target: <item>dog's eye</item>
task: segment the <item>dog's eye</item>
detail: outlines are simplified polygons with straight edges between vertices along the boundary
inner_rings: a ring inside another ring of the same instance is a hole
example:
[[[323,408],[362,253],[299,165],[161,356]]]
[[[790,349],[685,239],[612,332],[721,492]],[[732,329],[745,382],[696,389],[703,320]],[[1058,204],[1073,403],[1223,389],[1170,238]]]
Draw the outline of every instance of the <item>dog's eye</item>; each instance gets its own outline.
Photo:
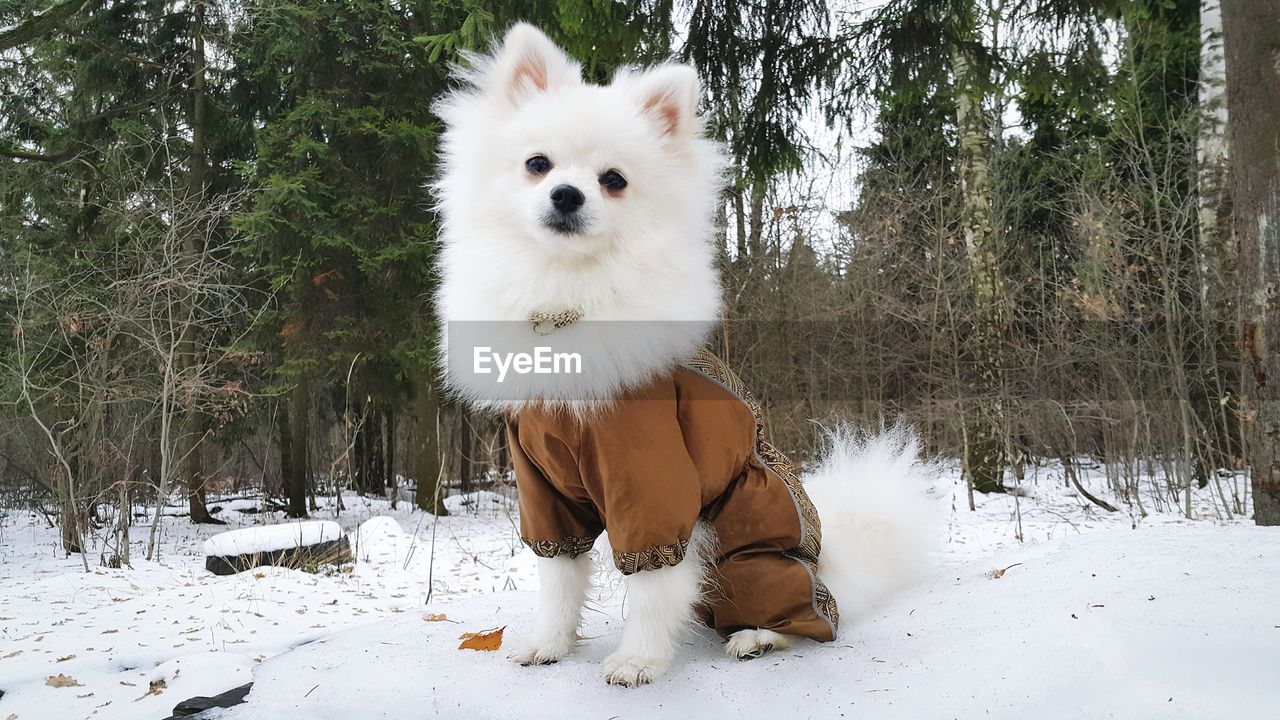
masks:
[[[618,192],[622,190],[627,186],[627,182],[625,178],[615,170],[610,170],[600,175],[599,180],[600,184],[608,190],[612,192]]]
[[[536,155],[527,159],[525,163],[525,167],[531,174],[538,175],[543,175],[550,171],[552,165],[549,159],[542,155]]]

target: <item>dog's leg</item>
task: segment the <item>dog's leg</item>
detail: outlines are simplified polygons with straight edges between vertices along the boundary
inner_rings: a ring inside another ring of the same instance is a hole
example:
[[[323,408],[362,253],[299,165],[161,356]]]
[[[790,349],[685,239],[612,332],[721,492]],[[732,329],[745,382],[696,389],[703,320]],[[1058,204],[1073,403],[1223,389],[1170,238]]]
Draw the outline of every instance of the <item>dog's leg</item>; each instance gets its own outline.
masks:
[[[604,678],[608,683],[627,686],[635,686],[647,683],[664,673],[677,649],[681,632],[693,619],[693,609],[699,597],[701,572],[693,558],[688,558],[678,565],[636,573],[628,578],[629,615],[626,620],[619,648],[603,662]]]
[[[726,647],[726,653],[731,657],[743,660],[756,659],[771,651],[787,649],[791,644],[791,640],[788,636],[766,629],[747,629],[735,632],[730,635]]]
[[[695,620],[695,609],[701,598],[701,588],[706,568],[705,560],[696,552],[690,552],[680,564],[655,570],[647,570],[631,575],[628,579],[629,614],[626,620],[619,648],[603,662],[603,675],[606,682],[630,687],[648,683],[665,672],[679,645],[681,632]]]
[[[541,585],[539,611],[532,632],[509,657],[522,665],[554,663],[572,652],[578,638],[577,633],[581,620],[581,614],[590,582],[591,560],[589,553],[574,557],[540,558],[538,562]]]

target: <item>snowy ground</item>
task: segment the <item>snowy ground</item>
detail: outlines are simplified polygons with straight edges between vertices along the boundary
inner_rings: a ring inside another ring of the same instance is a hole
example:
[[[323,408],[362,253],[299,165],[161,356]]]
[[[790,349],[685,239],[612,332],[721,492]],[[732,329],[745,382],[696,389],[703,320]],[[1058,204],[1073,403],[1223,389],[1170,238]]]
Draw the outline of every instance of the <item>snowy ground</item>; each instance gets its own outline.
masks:
[[[692,637],[670,675],[652,686],[628,691],[601,683],[598,663],[618,641],[624,587],[616,572],[601,570],[579,654],[553,667],[520,668],[501,654],[457,650],[459,634],[505,626],[511,638],[531,622],[536,584],[534,557],[519,544],[514,507],[504,497],[487,493],[447,501],[455,514],[436,520],[405,508],[392,513],[385,502],[349,497],[338,522],[353,535],[359,561],[350,572],[315,574],[276,568],[217,578],[203,569],[201,541],[221,528],[193,528],[176,517],[167,522],[161,561],[84,573],[78,559],[61,558],[56,533],[40,517],[12,512],[0,520],[0,717],[6,720],[97,718],[160,720],[183,698],[216,693],[255,680],[248,703],[224,714],[226,718],[654,718],[730,712],[736,717],[1264,718],[1276,716],[1280,687],[1269,681],[1280,659],[1280,533],[1225,519],[1212,485],[1195,497],[1195,522],[1147,501],[1148,515],[1102,512],[1065,486],[1059,469],[1047,468],[1025,481],[1026,496],[979,497],[977,512],[968,512],[963,486],[951,475],[934,489],[949,519],[939,553],[941,567],[928,580],[876,615],[844,626],[836,644],[806,646],[749,663],[729,662],[711,633]],[[241,499],[223,503],[223,517],[238,526],[280,521],[277,515],[241,513],[258,502]],[[1087,488],[1113,502],[1099,471],[1082,478]]]

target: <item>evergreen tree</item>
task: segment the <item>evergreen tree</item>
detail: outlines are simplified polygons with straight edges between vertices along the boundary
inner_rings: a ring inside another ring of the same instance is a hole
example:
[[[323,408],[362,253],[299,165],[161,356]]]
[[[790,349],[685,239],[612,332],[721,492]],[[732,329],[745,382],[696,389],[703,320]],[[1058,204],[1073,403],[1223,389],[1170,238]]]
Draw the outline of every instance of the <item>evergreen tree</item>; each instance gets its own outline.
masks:
[[[424,44],[413,41],[425,28],[430,5],[397,7],[376,1],[302,3],[270,1],[252,4],[238,36],[236,99],[242,115],[256,119],[257,154],[244,168],[256,188],[253,207],[236,221],[245,238],[242,251],[264,270],[283,302],[270,321],[271,345],[283,357],[277,373],[288,392],[290,478],[286,479],[290,515],[305,516],[313,419],[323,406],[312,399],[339,387],[336,403],[354,402],[357,424],[399,407],[409,375],[399,360],[414,353],[409,333],[422,293],[429,292],[433,226],[424,187],[430,177],[435,126],[428,99],[444,82],[444,66],[429,61]],[[372,489],[367,478],[353,478],[361,487]]]

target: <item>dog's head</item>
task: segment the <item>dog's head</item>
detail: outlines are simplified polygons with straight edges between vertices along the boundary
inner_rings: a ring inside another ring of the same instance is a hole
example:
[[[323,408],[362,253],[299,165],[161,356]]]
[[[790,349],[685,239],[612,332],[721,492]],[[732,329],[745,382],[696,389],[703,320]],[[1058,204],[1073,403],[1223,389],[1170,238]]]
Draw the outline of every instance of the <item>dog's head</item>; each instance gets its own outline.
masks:
[[[706,239],[687,234],[704,234],[719,186],[719,153],[700,136],[696,106],[699,89],[696,74],[687,66],[672,64],[645,70],[620,70],[608,86],[584,83],[580,67],[535,27],[518,23],[491,56],[473,58],[473,68],[463,74],[469,86],[448,96],[438,108],[446,123],[444,176],[436,186],[447,222],[482,224],[507,239],[519,238],[567,260],[595,258],[634,244],[643,252],[664,252],[666,242],[704,243]]]
[[[460,85],[435,106],[446,126],[442,141],[442,172],[434,187],[443,223],[436,304],[449,386],[460,396],[482,407],[517,408],[529,403],[572,408],[576,413],[611,402],[620,391],[647,383],[703,346],[708,329],[719,318],[720,298],[712,220],[721,185],[722,156],[717,146],[701,136],[695,110],[699,87],[694,71],[681,65],[618,71],[608,86],[583,83],[580,67],[533,26],[517,24],[490,56],[473,56]],[[495,388],[491,376],[472,372],[472,347],[535,349],[552,341],[557,352],[571,352],[583,357],[583,375],[527,374]],[[559,312],[575,318],[546,339],[542,322],[529,319]]]

